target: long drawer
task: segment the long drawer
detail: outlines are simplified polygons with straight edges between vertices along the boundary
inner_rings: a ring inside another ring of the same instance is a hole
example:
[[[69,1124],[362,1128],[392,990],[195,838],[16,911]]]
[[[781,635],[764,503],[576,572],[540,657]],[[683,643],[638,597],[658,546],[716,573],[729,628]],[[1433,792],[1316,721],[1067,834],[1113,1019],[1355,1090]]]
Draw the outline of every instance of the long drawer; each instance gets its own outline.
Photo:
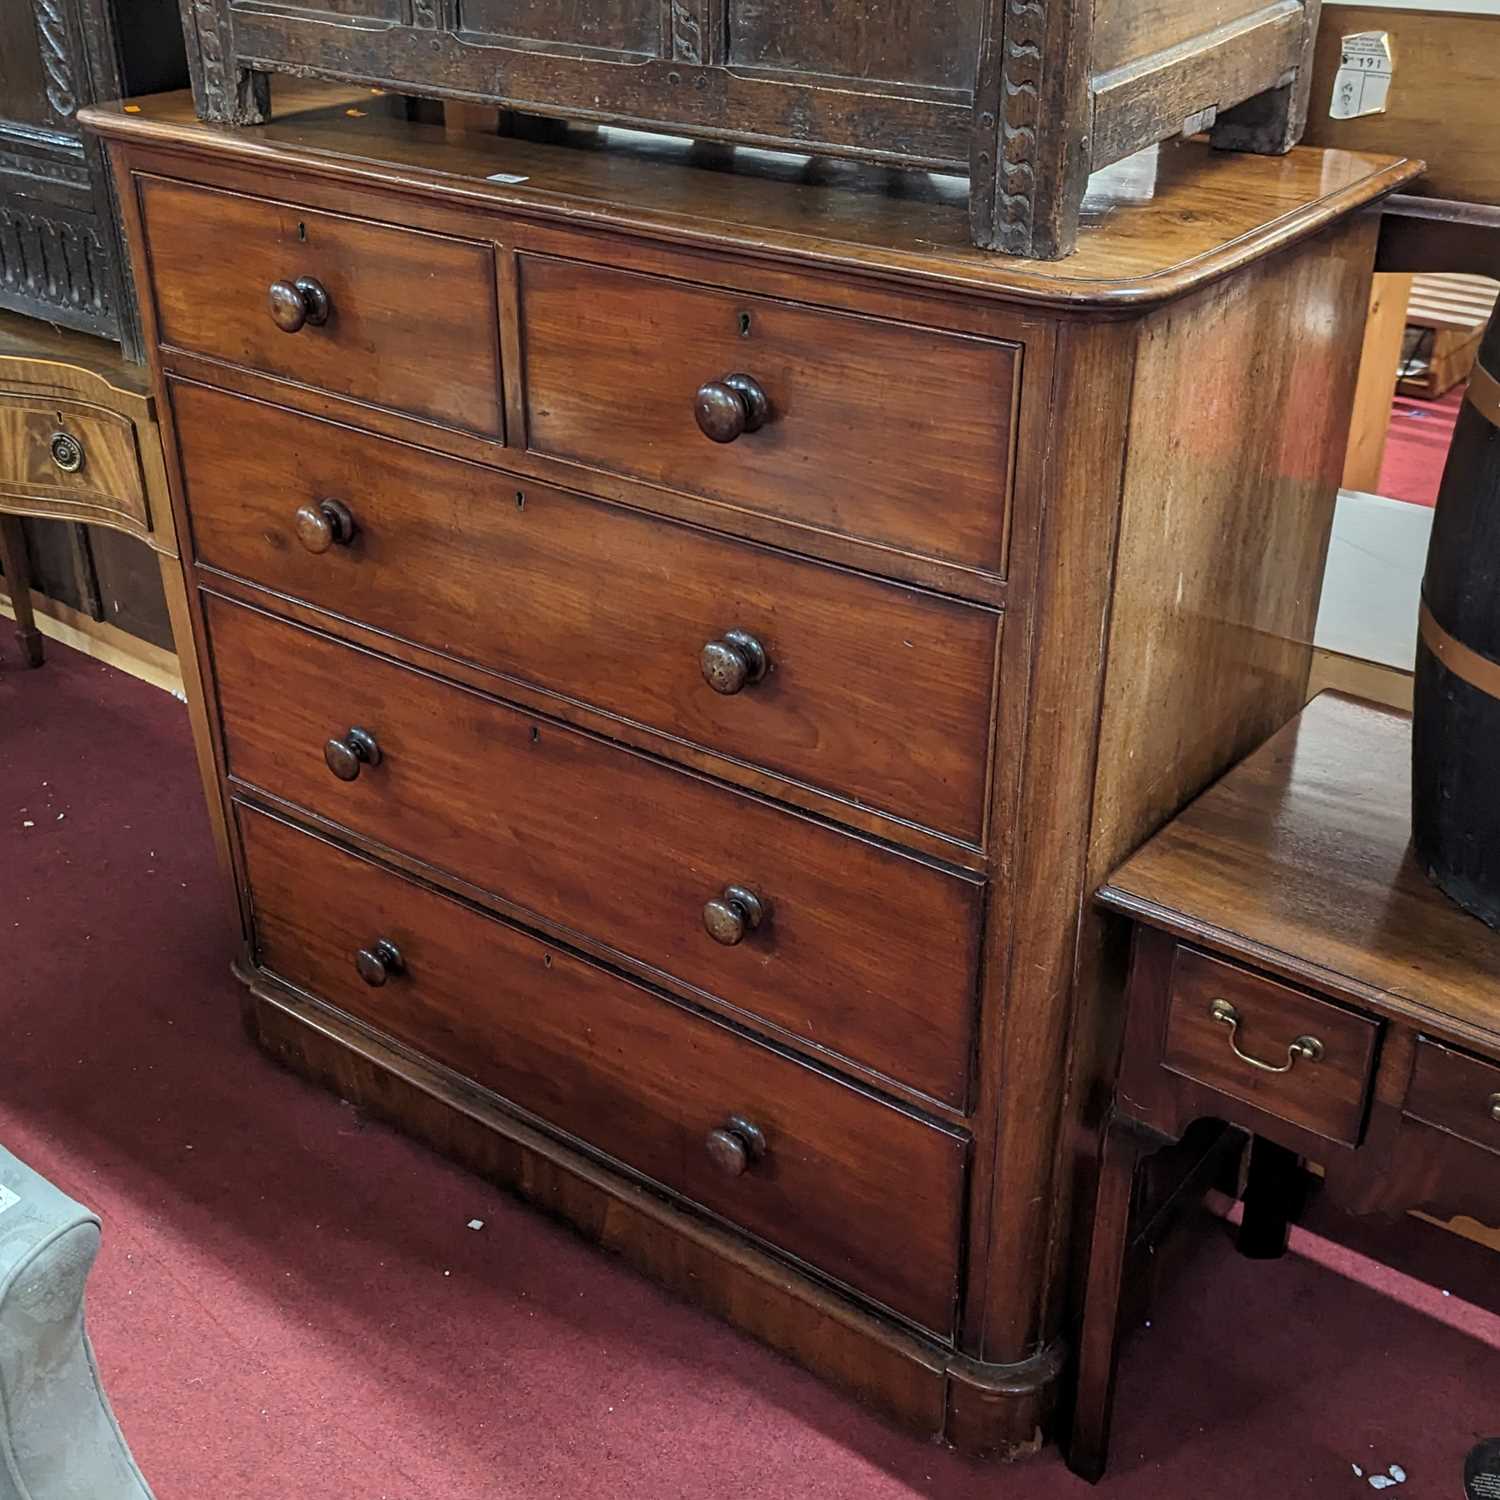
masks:
[[[529,448],[535,451],[898,549],[995,572],[1004,572],[1020,346],[568,260],[529,255],[520,259],[520,316]]]
[[[925,1327],[947,1334],[955,1305],[966,1139],[746,1038],[571,955],[258,812],[241,807],[239,817],[253,902],[258,963],[495,1091],[526,1111],[774,1244]]]
[[[205,563],[399,636],[977,844],[983,840],[987,755],[1000,621],[997,613],[506,477],[482,468],[193,384],[174,383],[172,397],[197,557]],[[741,637],[754,641],[764,655],[764,674],[738,673],[750,650]],[[705,651],[717,673],[711,686],[703,667]]]
[[[151,280],[160,342],[332,393],[497,439],[502,436],[499,330],[493,250],[488,244],[310,210],[295,204],[188,185],[160,178],[140,178],[138,188],[152,272]]]
[[[972,1055],[982,883],[475,694],[222,598],[204,599],[230,775],[599,941],[749,1013],[956,1106],[965,1103]],[[335,764],[354,779],[340,780],[325,761],[331,739]]]

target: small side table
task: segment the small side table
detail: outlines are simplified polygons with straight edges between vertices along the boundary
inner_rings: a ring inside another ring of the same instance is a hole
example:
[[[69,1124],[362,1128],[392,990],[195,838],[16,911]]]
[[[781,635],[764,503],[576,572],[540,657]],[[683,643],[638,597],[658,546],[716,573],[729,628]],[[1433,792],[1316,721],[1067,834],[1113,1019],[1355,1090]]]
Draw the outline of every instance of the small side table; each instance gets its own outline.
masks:
[[[1069,1461],[1076,1473],[1096,1480],[1106,1467],[1118,1341],[1121,1281],[1139,1162],[1205,1117],[1236,1125],[1254,1137],[1241,1247],[1259,1255],[1283,1249],[1300,1158],[1321,1164],[1332,1199],[1351,1212],[1395,1215],[1412,1207],[1500,1226],[1500,935],[1462,911],[1432,885],[1410,857],[1410,719],[1403,714],[1327,693],[1154,837],[1115,874],[1097,899],[1133,923],[1122,1062],[1114,1110],[1104,1139],[1079,1357],[1078,1389]]]
[[[29,516],[70,520],[109,527],[140,538],[157,553],[176,634],[179,618],[185,623],[185,597],[160,435],[146,368],[126,362],[118,347],[92,336],[62,330],[18,313],[0,313],[0,562],[15,615],[17,639],[23,661],[33,667],[43,663],[42,639],[34,624],[27,559],[18,517]]]
[[[157,556],[219,856],[227,869],[229,856],[200,661],[194,644],[157,404],[146,367],[127,362],[118,347],[90,335],[62,330],[18,313],[0,311],[0,562],[15,617],[15,631],[22,662],[33,667],[43,664],[43,643],[34,623],[26,551],[18,520],[22,516],[67,520],[108,527],[142,539]]]

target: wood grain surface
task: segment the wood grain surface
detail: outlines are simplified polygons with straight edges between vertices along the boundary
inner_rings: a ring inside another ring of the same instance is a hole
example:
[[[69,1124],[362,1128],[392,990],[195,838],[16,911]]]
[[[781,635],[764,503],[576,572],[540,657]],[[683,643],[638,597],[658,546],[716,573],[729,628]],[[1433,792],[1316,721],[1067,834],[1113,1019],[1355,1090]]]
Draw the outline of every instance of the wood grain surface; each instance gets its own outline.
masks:
[[[283,79],[277,120],[252,130],[216,129],[199,121],[185,92],[135,101],[133,114],[105,105],[82,112],[89,126],[116,140],[211,150],[218,158],[278,165],[409,194],[575,224],[595,224],[608,204],[608,222],[618,231],[778,258],[794,253],[801,262],[1052,306],[1125,307],[1168,300],[1318,231],[1338,217],[1409,183],[1420,171],[1419,161],[1360,151],[1298,151],[1271,157],[1216,152],[1199,142],[1169,143],[1095,179],[1083,203],[1078,250],[1064,262],[1046,264],[989,253],[971,245],[963,183],[951,178],[916,179],[906,191],[893,191],[889,178],[853,164],[807,179],[800,163],[746,159],[732,175],[700,162],[686,143],[653,142],[608,153],[470,133],[451,141],[440,126],[414,125],[381,95]],[[521,183],[489,180],[501,172]]]
[[[1004,571],[1020,349],[1011,345],[806,308],[553,258],[522,256],[518,292],[529,446],[536,451],[645,479],[1000,574]],[[743,370],[764,388],[771,411],[765,425],[728,443],[709,442],[694,421],[694,397],[701,385]],[[920,382],[892,378],[900,370],[922,370]]]
[[[833,1052],[845,1054],[952,1103],[962,1104],[968,1088],[983,885],[618,748],[215,597],[206,608],[230,775],[582,932]],[[737,946],[723,947],[704,930],[703,908],[730,884],[748,886],[770,906],[766,923]],[[383,758],[350,782],[339,781],[324,764],[324,744],[355,725],[375,736]],[[276,709],[267,708],[264,685],[278,682]]]
[[[923,825],[981,844],[1000,615],[653,518],[192,384],[173,381],[171,389],[197,558],[206,564],[379,629]],[[711,690],[700,668],[703,648],[730,629],[746,630],[764,645],[769,665],[764,679],[728,696]],[[332,496],[348,507],[356,528],[351,542],[312,555],[295,539],[295,513]]]
[[[953,1319],[966,1143],[959,1133],[936,1126],[703,1017],[693,1015],[558,949],[247,808],[240,816],[256,913],[256,953],[266,970],[314,992],[481,1083],[538,1118],[706,1206],[930,1329],[945,1334]],[[737,1115],[765,1132],[765,1155],[736,1178],[714,1167],[705,1138]],[[405,968],[378,989],[360,982],[353,953],[379,936],[395,943]]]
[[[1142,915],[1191,939],[1233,933],[1243,951],[1261,954],[1265,967],[1356,1003],[1372,1001],[1419,1024],[1428,1016],[1440,1018],[1449,1033],[1500,1046],[1500,990],[1474,985],[1474,974],[1500,975],[1500,935],[1460,909],[1430,882],[1409,855],[1410,719],[1399,712],[1326,693],[1225,780],[1208,792],[1112,875],[1100,898],[1108,906]]]
[[[486,245],[315,212],[297,205],[146,177],[137,182],[160,342],[501,440],[498,328],[492,249]],[[332,308],[326,323],[287,334],[273,321],[267,306],[271,284],[312,277],[325,289]]]

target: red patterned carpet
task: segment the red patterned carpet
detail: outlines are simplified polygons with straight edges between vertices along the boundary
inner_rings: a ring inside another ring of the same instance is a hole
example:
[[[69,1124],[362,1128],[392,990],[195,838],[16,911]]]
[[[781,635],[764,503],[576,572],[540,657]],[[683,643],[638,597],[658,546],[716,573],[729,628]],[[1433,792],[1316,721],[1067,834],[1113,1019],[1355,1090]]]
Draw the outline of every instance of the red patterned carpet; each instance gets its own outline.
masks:
[[[1378,492],[1387,497],[1432,507],[1436,504],[1445,461],[1466,388],[1462,384],[1437,401],[1422,401],[1400,396],[1394,397]]]
[[[552,1223],[269,1064],[242,1038],[229,974],[217,879],[181,704],[54,645],[41,672],[20,672],[0,621],[0,1141],[104,1215],[105,1247],[91,1286],[90,1322],[117,1413],[161,1500],[530,1500],[541,1497],[833,1500],[1043,1500],[1091,1493],[1052,1456],[1012,1469],[982,1469],[898,1433],[757,1345],[671,1299]],[[1397,1464],[1408,1477],[1397,1495],[1445,1500],[1461,1494],[1461,1456],[1479,1434],[1500,1430],[1500,1323],[1494,1258],[1433,1231],[1415,1240],[1422,1281],[1381,1273],[1322,1240],[1272,1265],[1241,1261],[1208,1219],[1195,1255],[1126,1352],[1114,1471],[1098,1493],[1136,1500],[1368,1496],[1367,1472]]]

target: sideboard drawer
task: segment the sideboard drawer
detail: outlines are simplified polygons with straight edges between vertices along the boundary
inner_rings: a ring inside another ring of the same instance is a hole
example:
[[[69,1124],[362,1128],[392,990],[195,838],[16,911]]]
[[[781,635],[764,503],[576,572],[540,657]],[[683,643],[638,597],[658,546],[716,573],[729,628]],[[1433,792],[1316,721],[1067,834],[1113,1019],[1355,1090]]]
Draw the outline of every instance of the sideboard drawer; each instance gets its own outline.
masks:
[[[978,845],[984,840],[987,756],[1000,629],[999,613],[598,502],[200,386],[174,381],[172,397],[196,555],[204,563],[398,636]],[[763,651],[764,674],[705,680],[705,654],[731,670],[752,659],[724,637],[737,630]],[[323,529],[298,540],[333,505],[353,535]]]
[[[493,250],[485,244],[306,209],[297,205],[141,176],[137,181],[147,241],[159,340],[163,345],[225,361],[348,398],[497,439],[502,436],[499,334]]]
[[[87,402],[0,388],[0,496],[26,502],[29,509],[79,521],[102,521],[145,533],[153,529],[135,426],[127,416]]]
[[[205,603],[231,775],[598,941],[758,1017],[955,1105],[965,1102],[972,1054],[982,883],[398,665],[245,607],[208,595]],[[346,754],[353,780],[340,780],[325,763],[325,746],[356,727],[374,737],[380,761],[361,765]],[[724,894],[732,887],[749,891],[764,908],[758,925],[743,901]]]
[[[568,260],[525,255],[521,261],[520,311],[530,449],[896,549],[999,573],[1004,572],[1020,347],[1012,344],[798,305]],[[699,427],[699,406],[720,437],[712,441]],[[724,381],[741,375],[753,382],[737,392]]]
[[[1362,1135],[1380,1025],[1377,1021],[1189,948],[1176,949],[1163,1061],[1171,1070],[1334,1141],[1357,1146]]]
[[[239,813],[255,919],[256,958],[264,969],[325,999],[496,1092],[531,1114],[684,1195],[931,1330],[949,1332],[955,1305],[966,1139],[676,1005],[544,942],[243,806]]]
[[[1415,1064],[1404,1107],[1404,1113],[1489,1150],[1500,1153],[1500,1064],[1471,1056],[1422,1037],[1417,1043]]]

